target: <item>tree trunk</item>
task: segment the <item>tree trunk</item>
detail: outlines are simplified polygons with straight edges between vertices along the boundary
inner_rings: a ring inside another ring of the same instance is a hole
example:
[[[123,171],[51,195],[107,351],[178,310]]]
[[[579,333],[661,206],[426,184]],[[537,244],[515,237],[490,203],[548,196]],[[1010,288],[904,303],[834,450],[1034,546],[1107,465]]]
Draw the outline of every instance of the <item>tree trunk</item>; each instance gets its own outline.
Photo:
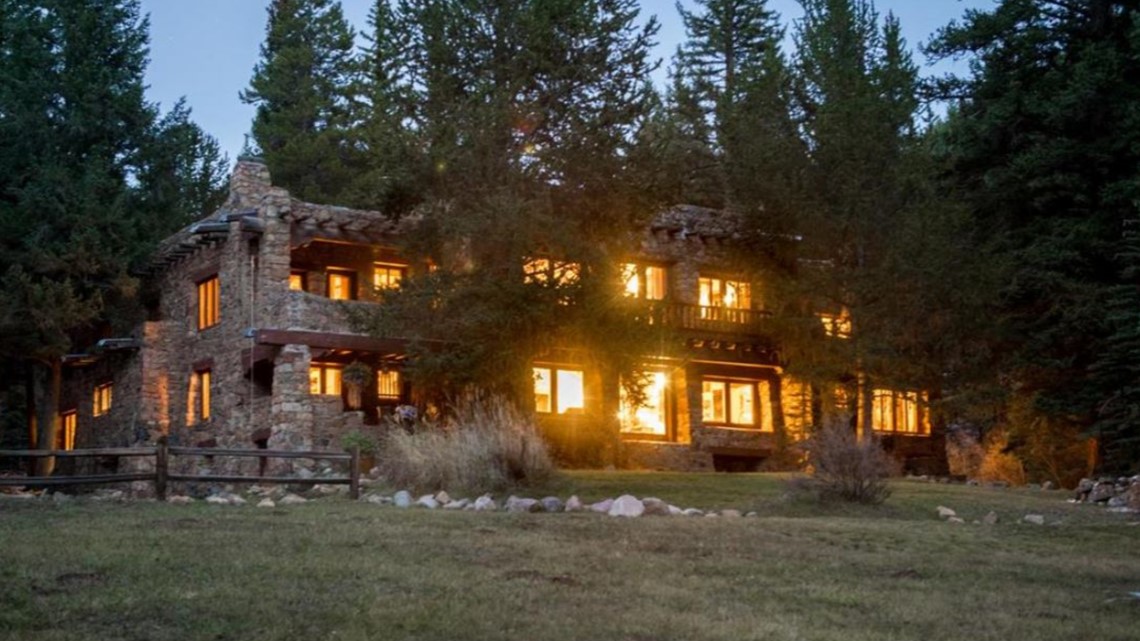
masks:
[[[47,381],[46,402],[39,405],[39,424],[41,428],[38,440],[41,449],[54,449],[60,432],[60,420],[58,408],[60,403],[62,380],[62,363],[60,359],[56,358],[50,361]],[[55,457],[45,457],[40,459],[38,474],[42,476],[50,476],[55,468]]]

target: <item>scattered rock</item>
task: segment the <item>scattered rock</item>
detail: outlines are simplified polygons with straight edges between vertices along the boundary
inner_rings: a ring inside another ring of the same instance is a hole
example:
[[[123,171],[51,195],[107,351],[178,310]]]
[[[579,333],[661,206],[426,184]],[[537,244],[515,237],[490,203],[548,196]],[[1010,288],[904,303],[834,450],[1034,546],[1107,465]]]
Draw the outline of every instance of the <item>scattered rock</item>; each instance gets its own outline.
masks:
[[[441,489],[434,497],[437,502],[441,505],[446,505],[452,502],[453,500],[447,492]]]
[[[471,503],[469,499],[463,498],[459,498],[461,499],[451,501],[443,505],[443,509],[450,510],[459,510],[464,509]]]
[[[744,517],[747,518],[758,518],[758,513],[754,511],[750,511],[746,513],[745,513]]]
[[[675,505],[669,504],[667,507],[669,514],[673,516],[677,516],[684,515],[684,510]]]
[[[248,501],[239,495],[231,494],[228,496],[230,505],[245,505]]]
[[[412,500],[410,493],[405,490],[399,490],[393,496],[393,503],[396,507],[403,508],[407,508],[411,506]]]
[[[1111,497],[1107,502],[1107,507],[1127,507],[1129,502],[1127,495],[1122,494]]]
[[[490,495],[485,494],[474,501],[474,510],[479,511],[495,511],[499,508],[497,504]]]
[[[998,514],[994,511],[990,511],[982,518],[982,523],[986,525],[994,525],[999,522],[999,518]]]
[[[276,506],[275,502],[269,498],[264,498],[256,504],[258,508],[275,508]]]
[[[946,523],[951,523],[962,524],[966,521],[960,517],[956,516],[951,516],[946,519]]]
[[[1053,481],[1045,481],[1040,488],[1044,491],[1050,491],[1056,489],[1056,487]]]
[[[742,515],[740,511],[735,509],[726,509],[721,511],[721,516],[728,518],[740,518]]]
[[[938,517],[943,519],[947,519],[956,516],[956,511],[950,508],[941,505],[936,508]]]
[[[623,495],[614,500],[607,514],[612,517],[626,517],[633,518],[640,517],[645,511],[645,507],[642,501],[631,495]]]
[[[720,515],[718,514],[714,511],[710,511],[706,513],[705,512],[704,517],[708,518],[712,518],[714,517],[719,518]]]
[[[590,509],[595,512],[602,513],[608,513],[612,507],[614,500],[607,498],[602,501],[595,503],[590,506]]]
[[[92,499],[98,501],[114,501],[123,500],[125,497],[125,493],[121,490],[114,490],[104,488],[96,490],[93,494]]]
[[[167,502],[171,504],[188,504],[193,503],[194,499],[188,496],[182,495],[172,495],[167,498]]]
[[[540,511],[542,508],[541,504],[536,500],[531,498],[519,497],[512,495],[506,500],[505,505],[506,511],[515,513],[534,512]]]
[[[1026,514],[1023,518],[1023,522],[1039,525],[1045,525],[1045,516],[1038,514]]]
[[[307,499],[298,495],[290,493],[286,495],[279,500],[279,504],[284,506],[289,505],[299,505],[307,502]]]
[[[206,504],[217,505],[229,505],[230,503],[229,499],[224,496],[215,494],[208,496],[205,500]]]
[[[977,487],[981,485],[981,482],[976,479],[970,479],[966,481],[966,486]]]
[[[435,509],[439,507],[439,502],[431,495],[423,495],[417,499],[415,504],[430,509]]]
[[[577,495],[572,495],[566,502],[564,508],[565,512],[575,512],[584,510],[585,507]]]
[[[390,505],[392,501],[391,497],[386,496],[374,493],[367,493],[361,497],[360,501],[376,505]]]
[[[668,504],[658,498],[652,497],[647,497],[642,500],[645,516],[667,516],[671,514]]]
[[[1082,478],[1079,482],[1075,492],[1074,498],[1079,502],[1080,501],[1086,500],[1092,491],[1095,485],[1094,481],[1088,478]]]
[[[687,508],[681,511],[684,516],[694,517],[693,516],[704,516],[704,511],[700,509],[696,508]]]
[[[1103,481],[1095,484],[1087,499],[1091,503],[1106,502],[1115,495],[1115,486],[1112,482]]]
[[[564,504],[558,497],[550,496],[546,496],[539,501],[543,511],[548,512],[562,512],[564,509]]]
[[[348,492],[348,487],[343,485],[317,484],[312,487],[309,493],[315,497],[331,496],[340,493]]]

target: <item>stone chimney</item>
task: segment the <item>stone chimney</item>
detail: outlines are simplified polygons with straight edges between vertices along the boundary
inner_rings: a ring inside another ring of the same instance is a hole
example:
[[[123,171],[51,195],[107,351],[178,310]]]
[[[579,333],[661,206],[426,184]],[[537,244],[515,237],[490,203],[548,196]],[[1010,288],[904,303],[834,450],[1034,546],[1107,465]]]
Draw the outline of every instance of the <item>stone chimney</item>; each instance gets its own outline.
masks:
[[[230,194],[226,206],[230,209],[244,209],[257,208],[272,188],[270,173],[264,161],[260,158],[252,156],[239,156],[234,167],[230,182]]]

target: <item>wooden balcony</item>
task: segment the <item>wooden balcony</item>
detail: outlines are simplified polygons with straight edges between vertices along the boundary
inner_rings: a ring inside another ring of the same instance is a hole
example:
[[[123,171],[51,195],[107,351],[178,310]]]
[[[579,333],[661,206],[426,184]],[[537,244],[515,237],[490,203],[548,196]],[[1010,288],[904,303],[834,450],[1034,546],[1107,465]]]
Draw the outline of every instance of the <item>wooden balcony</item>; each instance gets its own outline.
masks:
[[[647,319],[650,324],[659,323],[667,327],[685,330],[731,334],[756,335],[761,333],[764,320],[771,316],[769,312],[758,310],[705,306],[681,303],[652,302]]]

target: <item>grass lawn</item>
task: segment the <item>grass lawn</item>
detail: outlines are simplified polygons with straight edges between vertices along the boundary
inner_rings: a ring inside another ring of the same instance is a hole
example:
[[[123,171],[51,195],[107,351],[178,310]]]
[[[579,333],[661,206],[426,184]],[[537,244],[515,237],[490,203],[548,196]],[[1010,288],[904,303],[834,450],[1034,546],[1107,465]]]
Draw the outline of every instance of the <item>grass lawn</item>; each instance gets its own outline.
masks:
[[[663,517],[619,520],[592,514],[518,514],[402,510],[331,498],[275,510],[226,506],[0,500],[0,639],[168,640],[355,639],[809,640],[1135,640],[1140,638],[1140,601],[1127,593],[1140,591],[1140,528],[1128,517],[1063,502],[1068,493],[975,488],[899,481],[891,498],[880,508],[785,501],[780,476],[623,473],[569,473],[529,496],[578,494],[589,501],[626,492],[663,498],[684,507],[756,509],[761,519]],[[995,509],[1003,519],[995,526],[941,523],[933,514],[939,503],[953,508],[969,521]],[[1021,515],[1043,513],[1051,525],[1019,524]]]

